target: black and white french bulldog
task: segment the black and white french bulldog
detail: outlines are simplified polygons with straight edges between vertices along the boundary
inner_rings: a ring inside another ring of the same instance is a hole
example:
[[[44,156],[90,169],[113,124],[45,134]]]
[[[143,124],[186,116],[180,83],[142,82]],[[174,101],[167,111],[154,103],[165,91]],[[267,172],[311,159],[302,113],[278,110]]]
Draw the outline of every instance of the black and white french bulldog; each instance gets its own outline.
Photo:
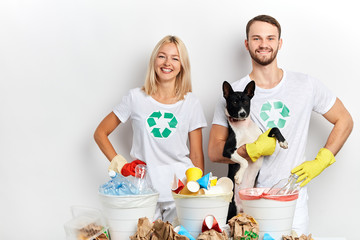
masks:
[[[223,96],[226,101],[225,113],[227,117],[229,125],[229,134],[223,150],[223,156],[231,159],[231,160],[237,164],[229,164],[228,177],[234,181],[234,195],[232,203],[230,204],[228,218],[229,219],[242,211],[241,201],[238,193],[240,189],[255,187],[255,181],[263,161],[263,157],[260,157],[256,162],[248,161],[239,155],[236,150],[241,146],[245,144],[255,142],[262,133],[261,129],[250,119],[250,102],[254,95],[255,89],[255,82],[253,81],[248,83],[243,92],[233,90],[231,86],[228,82],[224,81],[223,86]],[[268,136],[274,137],[278,140],[280,147],[287,149],[288,145],[278,128],[272,128]]]

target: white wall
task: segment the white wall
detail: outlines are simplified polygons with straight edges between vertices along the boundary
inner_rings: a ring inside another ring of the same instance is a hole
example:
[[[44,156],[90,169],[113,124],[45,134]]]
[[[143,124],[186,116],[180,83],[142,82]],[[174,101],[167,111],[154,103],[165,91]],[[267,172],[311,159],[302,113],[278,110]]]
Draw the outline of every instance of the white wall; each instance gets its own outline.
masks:
[[[347,0],[341,1],[231,1],[197,0],[167,1],[109,0],[105,1],[87,0],[1,0],[0,5],[0,196],[0,239],[65,239],[63,224],[71,218],[70,207],[76,205],[99,207],[96,188],[107,180],[106,170],[108,163],[93,140],[93,132],[102,119],[130,88],[142,85],[149,56],[154,46],[164,35],[171,34],[178,35],[187,45],[192,65],[193,87],[203,106],[209,126],[212,119],[214,104],[221,95],[221,85],[224,80],[235,81],[249,72],[251,68],[248,55],[244,48],[245,26],[248,20],[258,14],[269,14],[277,18],[282,25],[284,44],[278,56],[280,66],[285,69],[308,73],[320,79],[339,96],[353,116],[355,125],[352,135],[337,157],[337,162],[309,184],[310,198],[310,229],[314,236],[329,237],[345,237],[349,240],[358,239],[357,229],[359,222],[360,209],[356,201],[360,196],[358,144],[360,139],[358,126],[359,116],[358,90],[355,86],[360,79],[359,69],[360,43],[358,12],[354,1]],[[313,116],[307,154],[310,161],[324,143],[331,126],[319,116]],[[131,142],[130,124],[124,124],[111,137],[119,152],[128,156]],[[206,169],[221,177],[226,174],[226,165],[210,163],[206,155]],[[204,130],[204,150],[206,154],[209,131],[209,127]]]

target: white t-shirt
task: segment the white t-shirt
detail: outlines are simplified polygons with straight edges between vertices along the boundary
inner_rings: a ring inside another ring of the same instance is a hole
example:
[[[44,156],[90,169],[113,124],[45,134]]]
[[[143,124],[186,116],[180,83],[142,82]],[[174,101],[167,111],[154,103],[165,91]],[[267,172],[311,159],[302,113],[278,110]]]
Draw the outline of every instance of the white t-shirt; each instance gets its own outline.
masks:
[[[139,87],[129,91],[127,95],[123,97],[121,103],[114,108],[113,111],[123,124],[129,119],[132,121],[133,135],[132,147],[130,154],[133,159],[138,159],[144,161],[147,165],[148,175],[153,186],[160,194],[158,202],[173,201],[171,193],[171,184],[174,178],[174,173],[180,179],[184,178],[186,169],[193,166],[193,164],[188,156],[189,150],[187,145],[188,139],[188,133],[199,128],[206,127],[207,123],[200,102],[193,93],[188,93],[183,100],[179,101],[174,104],[163,104],[158,102],[151,97],[147,95]]]
[[[335,104],[336,96],[319,81],[305,74],[284,71],[283,78],[281,82],[275,87],[271,89],[263,89],[256,86],[255,90],[255,94],[251,101],[251,119],[264,131],[272,127],[278,127],[289,144],[289,148],[285,150],[279,148],[278,144],[273,155],[269,156],[265,156],[257,182],[257,187],[270,187],[282,179],[289,177],[291,170],[300,164],[305,161],[305,150],[307,141],[309,125],[312,111],[322,114],[326,113]],[[222,98],[217,105],[215,111],[212,123],[228,127],[227,119],[224,113],[225,105],[225,100]],[[248,82],[252,80],[247,76],[233,83],[232,86],[235,91],[243,91]]]

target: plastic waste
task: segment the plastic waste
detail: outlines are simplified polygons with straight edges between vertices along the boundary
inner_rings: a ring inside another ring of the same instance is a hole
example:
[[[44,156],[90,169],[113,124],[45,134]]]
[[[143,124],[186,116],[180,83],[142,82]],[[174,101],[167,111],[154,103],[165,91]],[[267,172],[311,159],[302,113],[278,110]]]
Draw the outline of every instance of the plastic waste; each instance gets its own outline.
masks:
[[[180,235],[186,236],[187,238],[191,240],[195,240],[195,238],[181,225],[179,226],[178,226],[174,229],[176,233],[177,232]]]
[[[110,239],[108,231],[108,227],[105,220],[102,215],[100,210],[94,208],[79,206],[72,206],[71,209],[72,215],[72,219],[65,223],[64,227],[66,234],[66,240],[92,239],[95,240],[108,240]]]
[[[147,184],[146,175],[146,165],[140,164],[135,167],[135,177],[131,176],[126,177],[116,172],[111,170],[108,172],[111,179],[107,182],[103,184],[99,187],[99,192],[106,195],[117,195],[115,196],[124,195],[133,195],[148,194],[155,193],[151,186]]]
[[[263,240],[275,240],[269,233],[265,233],[263,237]]]
[[[111,180],[100,186],[99,191],[100,193],[108,195],[131,195],[136,194],[136,187],[125,177],[120,174],[119,174],[114,171],[109,171],[109,175],[111,179]]]
[[[286,195],[294,193],[300,190],[300,183],[296,183],[298,177],[296,174],[292,174],[288,177],[290,178],[282,179],[277,183],[270,188],[266,193],[266,194],[273,195]]]
[[[145,193],[144,192],[148,188],[147,183],[145,178],[146,174],[146,165],[140,164],[135,167],[135,176],[134,183],[138,193],[139,194]]]

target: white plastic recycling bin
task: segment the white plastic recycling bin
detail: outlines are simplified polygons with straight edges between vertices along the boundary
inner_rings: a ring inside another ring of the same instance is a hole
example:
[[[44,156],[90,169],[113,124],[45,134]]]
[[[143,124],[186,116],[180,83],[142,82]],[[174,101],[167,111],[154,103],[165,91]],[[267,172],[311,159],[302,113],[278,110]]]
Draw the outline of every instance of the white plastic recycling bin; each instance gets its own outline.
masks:
[[[120,196],[106,195],[99,193],[100,201],[102,206],[102,210],[103,214],[106,219],[109,226],[110,236],[112,240],[120,240],[127,239],[135,233],[137,229],[138,218],[147,217],[152,223],[154,215],[158,198],[160,193],[156,193],[141,195],[130,195]]]

